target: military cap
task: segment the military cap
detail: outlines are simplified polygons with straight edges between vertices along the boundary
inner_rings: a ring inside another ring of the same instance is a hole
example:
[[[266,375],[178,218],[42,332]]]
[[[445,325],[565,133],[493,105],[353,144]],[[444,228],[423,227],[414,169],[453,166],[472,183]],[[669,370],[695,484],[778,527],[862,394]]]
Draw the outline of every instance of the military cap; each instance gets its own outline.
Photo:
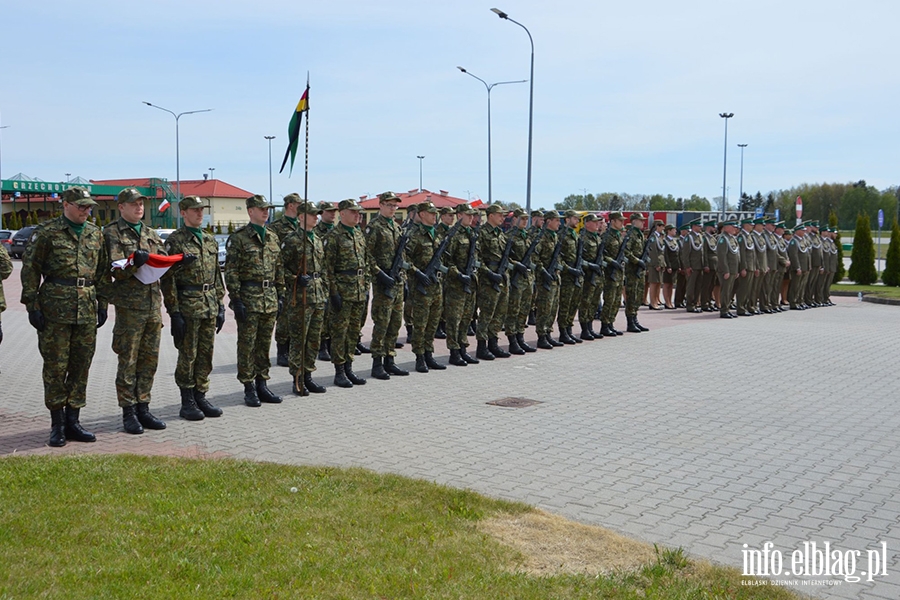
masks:
[[[562,215],[563,218],[577,217],[578,213],[574,210],[570,209],[567,209]]]
[[[785,228],[785,224],[784,221],[778,221],[774,223],[776,229],[780,228],[784,229]]]
[[[654,228],[658,226],[664,225],[664,223],[662,220],[658,219],[654,219],[652,226]]]
[[[78,206],[96,206],[97,202],[92,199],[88,190],[82,187],[73,187],[64,191],[62,195],[62,200],[71,204],[74,204]]]
[[[128,203],[135,202],[139,200],[147,200],[148,198],[142,194],[135,188],[131,187],[132,188],[125,188],[118,193],[116,199],[117,203]]]
[[[330,211],[337,210],[337,207],[333,203],[325,201],[320,201],[317,206],[319,210],[323,212],[326,211]]]
[[[283,204],[286,205],[292,203],[299,203],[304,200],[296,193],[291,193],[283,197]]]
[[[505,209],[498,203],[490,204],[481,208],[487,214],[493,214],[504,213]]]
[[[765,224],[775,224],[776,222],[776,220],[775,219],[771,217],[767,217],[766,219],[765,217]]]
[[[321,209],[316,204],[307,201],[303,201],[298,204],[298,213],[302,214],[313,215],[317,215],[321,213]]]
[[[792,230],[788,228],[783,232],[783,236],[791,236],[793,235],[793,231]]]
[[[748,224],[753,224],[754,219],[752,218],[744,218],[746,219],[741,219],[740,222],[741,225]]]
[[[717,221],[715,220],[709,220],[711,221],[707,221],[702,225],[705,227],[716,227],[717,225]]]
[[[518,219],[523,217],[527,217],[528,213],[522,208],[518,208],[513,211],[513,216]]]
[[[675,230],[676,228],[674,225],[670,224],[666,224],[664,228],[664,231],[669,232],[667,231]]]
[[[720,223],[721,226],[738,226],[738,222],[737,221],[732,219],[733,220],[726,220]]]
[[[615,211],[617,212],[613,212],[609,213],[608,217],[610,221],[617,220],[624,220],[624,216],[621,212]]]
[[[631,221],[640,220],[646,220],[646,218],[643,214],[639,212],[635,212],[630,215],[630,219]]]
[[[379,194],[379,203],[384,203],[392,201],[400,202],[402,200],[398,196],[391,191],[387,191]]]
[[[765,219],[763,218],[756,218],[752,221],[754,225],[766,224],[765,223]]]
[[[688,231],[691,227],[690,223],[686,223],[679,226],[678,229],[679,232],[684,231]]]
[[[794,232],[802,230],[805,230],[806,226],[804,223],[798,223],[793,229]]]
[[[539,210],[532,210],[530,216],[532,218],[539,217],[543,217],[544,213],[543,211]]]
[[[590,222],[599,221],[602,219],[600,216],[593,213],[589,213],[584,216],[583,220],[585,223]]]
[[[418,212],[427,212],[437,214],[439,211],[437,207],[430,201],[419,203],[418,208]]]
[[[696,218],[688,223],[689,226],[695,226],[693,225],[701,226],[701,220],[700,218]]]
[[[808,225],[811,226],[818,228],[819,226],[819,222],[816,220],[812,220],[808,222]]]
[[[196,196],[185,196],[178,204],[180,210],[185,210],[193,208],[209,208],[209,204],[204,204],[200,198]]]
[[[268,209],[273,207],[266,199],[263,195],[255,195],[246,199],[246,207],[249,208],[255,207]]]
[[[467,203],[461,203],[455,206],[455,210],[456,214],[476,214],[477,212],[476,210],[471,208]]]
[[[543,218],[546,220],[555,219],[559,219],[560,217],[559,213],[555,210],[549,210],[543,213]]]
[[[446,215],[453,214],[453,209],[448,206],[444,206],[446,207],[442,207],[439,209],[439,213],[441,216]]]
[[[338,210],[341,211],[346,210],[360,211],[364,210],[357,204],[355,200],[351,199],[346,199],[339,202],[338,206]]]

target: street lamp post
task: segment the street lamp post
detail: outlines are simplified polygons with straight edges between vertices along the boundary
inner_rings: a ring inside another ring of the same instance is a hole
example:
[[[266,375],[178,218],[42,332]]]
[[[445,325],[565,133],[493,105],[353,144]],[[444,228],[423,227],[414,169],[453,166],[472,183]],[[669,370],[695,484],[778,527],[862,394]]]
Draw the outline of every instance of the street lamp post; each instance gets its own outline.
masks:
[[[531,45],[530,82],[529,105],[529,121],[527,171],[526,202],[526,211],[529,215],[528,219],[530,224],[531,202],[532,159],[533,107],[534,52],[533,39],[528,29],[523,25],[514,20],[509,18],[508,14],[496,8],[492,8],[491,11],[498,15],[499,18],[507,20],[523,28],[528,35]]]
[[[275,139],[275,136],[267,136],[269,135],[263,137],[268,141],[269,168],[269,202],[272,203],[274,202],[272,194],[273,194],[272,181],[272,155],[271,150],[272,144],[272,140]]]
[[[177,114],[171,110],[143,101],[145,105],[161,110],[170,114],[175,118],[176,126],[176,203],[181,201],[180,186],[180,155],[179,132],[179,121],[181,116],[185,115],[212,111],[214,109],[205,109],[181,112]],[[176,214],[176,227],[180,227],[180,214]]]
[[[728,119],[734,117],[733,113],[724,113],[719,113],[720,117],[725,119],[725,140],[723,166],[723,184],[722,207],[722,219],[724,222],[727,201],[726,190],[727,159],[727,127]]]
[[[740,189],[739,187],[740,192],[739,201],[743,200],[742,182],[743,180],[743,163],[744,149],[749,144],[737,144],[741,149],[741,159],[740,182]]]
[[[423,161],[425,157],[421,155],[417,155],[418,160],[419,158],[420,166],[420,173],[419,192],[423,192]]]
[[[480,81],[485,87],[487,91],[487,102],[488,154],[488,204],[492,204],[492,178],[491,155],[491,91],[494,86],[506,84],[524,83],[528,80],[506,81],[497,82],[489,84],[484,80],[469,72],[465,68],[458,66],[457,68],[463,73],[468,75]]]
[[[207,169],[210,171],[210,180],[214,179],[214,174],[215,168],[211,167]]]
[[[2,144],[0,144],[0,191],[2,191]],[[2,118],[0,118],[0,130],[5,129],[11,127],[8,125],[2,125]]]

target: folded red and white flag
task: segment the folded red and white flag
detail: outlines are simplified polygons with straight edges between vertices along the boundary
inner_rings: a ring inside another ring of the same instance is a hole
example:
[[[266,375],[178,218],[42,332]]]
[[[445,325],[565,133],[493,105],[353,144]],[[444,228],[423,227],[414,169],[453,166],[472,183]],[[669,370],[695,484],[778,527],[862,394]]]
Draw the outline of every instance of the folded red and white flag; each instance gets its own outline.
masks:
[[[158,207],[158,213],[162,213],[166,211],[170,205],[168,198],[165,198],[160,204]]]
[[[150,284],[159,280],[166,272],[171,267],[179,263],[183,259],[183,254],[179,254],[168,256],[162,255],[150,254],[147,262],[136,270],[135,277],[144,284]],[[133,264],[133,254],[127,258],[118,260],[112,262],[112,269],[125,269]]]

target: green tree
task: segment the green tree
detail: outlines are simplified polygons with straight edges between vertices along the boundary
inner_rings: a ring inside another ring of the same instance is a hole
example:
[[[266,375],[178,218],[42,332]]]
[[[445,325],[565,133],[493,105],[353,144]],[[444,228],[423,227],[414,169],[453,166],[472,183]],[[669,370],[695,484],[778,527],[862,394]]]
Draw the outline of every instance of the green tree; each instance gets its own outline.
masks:
[[[849,272],[849,278],[856,283],[862,285],[871,285],[877,281],[878,276],[875,264],[874,247],[871,232],[869,215],[861,212],[857,218],[857,226],[854,234],[853,247]]]
[[[688,199],[684,200],[683,205],[683,210],[687,211],[702,212],[710,212],[712,209],[710,201],[706,198],[694,194]]]
[[[882,274],[882,280],[886,286],[900,287],[900,226],[897,219],[895,218],[892,226],[890,244],[887,251],[885,268]]]
[[[229,221],[228,224],[228,231],[227,229],[228,234],[233,234],[235,231],[234,223],[231,221]]]
[[[836,283],[842,281],[846,272],[843,261],[843,248],[840,235],[838,231],[834,240],[837,248],[837,267],[833,277],[833,282]],[[837,228],[838,222],[838,218],[835,211],[831,209],[828,220],[830,227]]]

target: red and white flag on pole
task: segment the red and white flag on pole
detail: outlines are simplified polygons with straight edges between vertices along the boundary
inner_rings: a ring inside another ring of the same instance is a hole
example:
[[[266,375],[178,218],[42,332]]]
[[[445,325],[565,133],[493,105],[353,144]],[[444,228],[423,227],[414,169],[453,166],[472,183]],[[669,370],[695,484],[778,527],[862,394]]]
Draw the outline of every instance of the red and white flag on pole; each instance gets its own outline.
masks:
[[[136,270],[135,277],[144,284],[151,284],[157,281],[165,274],[168,269],[177,264],[182,260],[184,254],[178,254],[169,256],[150,254],[147,262]],[[118,260],[112,262],[112,270],[125,269],[133,264],[133,254],[127,258]]]
[[[162,202],[160,204],[158,208],[158,212],[161,213],[165,212],[170,205],[168,198],[164,198]]]

